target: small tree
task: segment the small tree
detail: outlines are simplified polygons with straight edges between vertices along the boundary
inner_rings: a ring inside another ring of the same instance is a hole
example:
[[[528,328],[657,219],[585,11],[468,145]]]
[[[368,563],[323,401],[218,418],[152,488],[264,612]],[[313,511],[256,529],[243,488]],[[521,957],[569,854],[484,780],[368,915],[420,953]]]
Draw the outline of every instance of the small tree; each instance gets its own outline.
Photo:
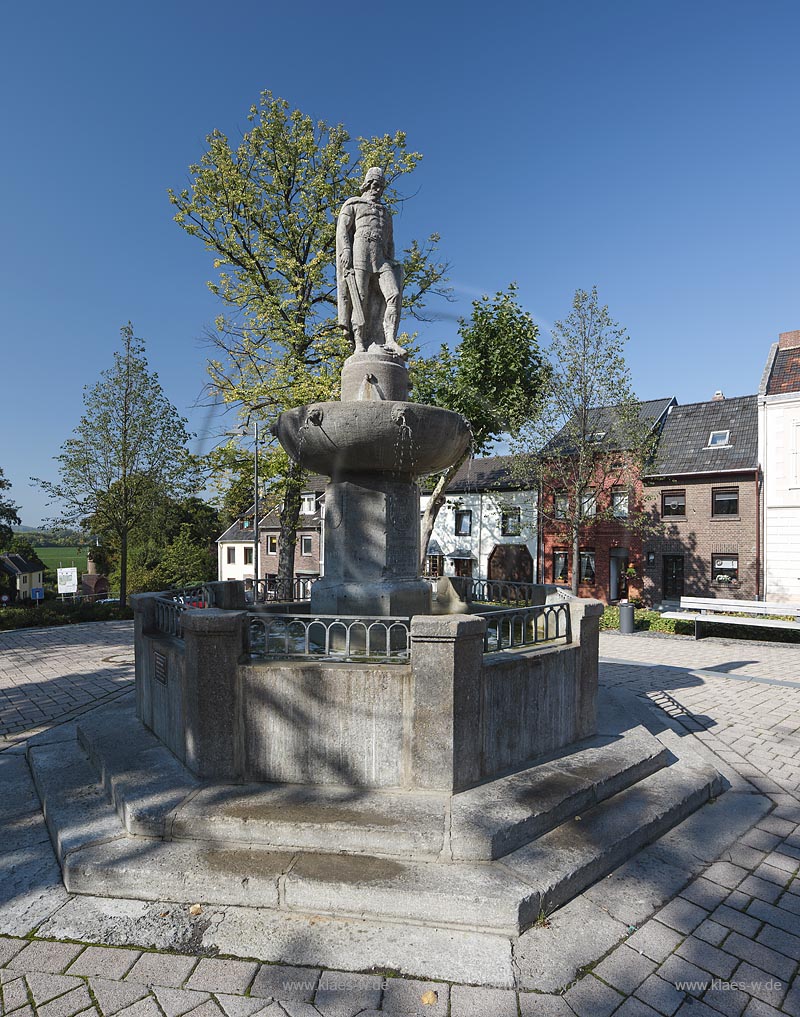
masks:
[[[282,410],[335,397],[342,360],[352,351],[336,319],[335,250],[336,217],[344,201],[358,192],[366,168],[380,166],[389,182],[413,171],[422,155],[407,150],[404,132],[359,140],[355,146],[343,126],[317,122],[266,90],[248,114],[249,128],[235,147],[217,130],[207,137],[208,151],[190,168],[192,188],[170,193],[178,225],[205,244],[220,275],[208,286],[225,303],[228,314],[218,318],[211,340],[215,353],[208,365],[210,391],[214,399],[239,408],[242,420],[259,419],[271,424]],[[439,238],[434,233],[422,245],[413,240],[401,256],[405,269],[404,310],[419,316],[427,293],[441,292],[446,267],[432,258]],[[282,509],[278,582],[281,596],[288,596],[293,576],[296,530],[304,472],[300,465],[286,460]],[[383,199],[390,208],[398,205],[399,193],[390,186]]]
[[[551,377],[539,414],[524,426],[513,446],[515,454],[514,473],[525,483],[537,486],[541,493],[538,511],[541,522],[563,529],[572,554],[572,592],[578,594],[581,534],[611,516],[610,492],[613,487],[631,486],[641,474],[641,466],[653,448],[653,420],[647,418],[634,394],[623,351],[628,338],[626,330],[611,319],[606,306],[600,306],[596,287],[590,292],[576,290],[569,316],[553,325],[550,351]],[[626,525],[633,528],[646,526],[647,516],[633,502],[629,507]]]
[[[4,549],[11,540],[13,535],[12,526],[20,524],[21,520],[18,514],[19,508],[15,503],[3,496],[2,492],[11,489],[11,483],[4,475],[3,470],[0,466],[0,550]]]
[[[463,462],[472,454],[484,454],[492,442],[505,433],[513,433],[533,414],[543,394],[549,375],[549,367],[538,345],[538,328],[531,316],[517,303],[517,285],[512,283],[506,290],[474,301],[471,319],[459,319],[458,330],[461,340],[454,353],[445,345],[436,356],[414,362],[412,369],[415,400],[455,411],[466,417],[472,432],[472,446],[459,461],[437,476],[421,525],[422,566],[437,516],[446,499],[446,490]]]
[[[63,505],[62,518],[67,522],[79,523],[90,517],[93,532],[112,536],[119,548],[120,603],[126,604],[129,535],[152,508],[155,491],[179,496],[193,492],[196,486],[196,466],[186,447],[189,439],[185,421],[167,399],[156,374],[149,371],[143,341],[135,337],[130,323],[121,329],[122,351],[114,354],[114,366],[101,373],[101,381],[84,391],[84,413],[77,427],[56,458],[60,476],[59,482],[37,481],[51,497]]]

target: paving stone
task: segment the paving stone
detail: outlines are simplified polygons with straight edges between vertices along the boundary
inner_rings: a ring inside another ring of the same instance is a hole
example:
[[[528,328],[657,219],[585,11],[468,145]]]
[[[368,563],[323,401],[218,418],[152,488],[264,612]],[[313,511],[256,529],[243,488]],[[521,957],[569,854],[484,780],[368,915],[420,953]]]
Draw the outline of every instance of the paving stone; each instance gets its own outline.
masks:
[[[728,979],[736,966],[738,962],[737,958],[710,944],[693,936],[688,938],[675,950],[677,955],[718,977],[724,979]]]
[[[685,999],[685,993],[676,989],[672,984],[656,974],[652,974],[636,990],[636,996],[641,999],[665,1017],[671,1017]]]
[[[189,1011],[190,1017],[224,1017],[224,1013],[214,999],[210,998]],[[172,991],[182,991],[180,990],[169,990]]]
[[[775,867],[771,865],[763,864],[753,870],[752,876],[773,883],[782,889],[788,886],[791,879],[791,875],[783,869]]]
[[[656,962],[641,954],[626,943],[620,946],[604,959],[593,971],[595,975],[628,996],[656,969]]]
[[[592,975],[588,974],[573,986],[563,996],[571,1008],[579,1017],[607,1017],[619,1007],[623,1000],[621,995]]]
[[[280,1003],[276,1002],[269,1005],[262,1013],[262,1017],[318,1017],[322,1013],[316,1007],[308,1003],[295,1000]],[[374,1014],[375,1010],[367,1012]]]
[[[747,845],[758,850],[769,852],[781,841],[780,837],[755,826],[742,837],[742,842]]]
[[[751,998],[747,994],[730,986],[724,987],[718,986],[712,983],[712,987],[703,995],[703,1002],[727,1017],[740,1017]]]
[[[29,972],[25,977],[32,996],[34,1004],[37,1007],[84,984],[81,978],[38,972]]]
[[[228,1017],[250,1017],[262,1010],[269,1004],[269,1000],[259,997],[255,998],[219,993],[215,993],[215,997],[223,1011]]]
[[[778,1006],[786,991],[786,983],[769,973],[756,967],[744,961],[735,971],[733,980],[741,990],[766,1002],[771,1005]]]
[[[676,1017],[719,1017],[719,1013],[708,1006],[697,1000],[687,1000],[679,1009],[676,1013]]]
[[[83,946],[65,943],[38,941],[33,941],[28,944],[25,949],[12,958],[8,965],[11,969],[23,971],[39,971],[55,973],[61,973],[66,969],[82,950]]]
[[[197,957],[154,953],[143,953],[135,963],[126,976],[127,981],[141,982],[146,984],[177,988],[183,985],[198,961]]]
[[[321,976],[314,999],[314,1005],[327,1017],[352,1017],[361,1010],[379,1008],[381,1001],[383,980],[382,976],[331,971],[324,971]]]
[[[281,1000],[293,999],[310,1002],[313,998],[321,973],[319,968],[312,968],[278,965],[262,965],[257,974],[250,988],[250,995]]]
[[[690,962],[673,954],[664,962],[658,970],[659,976],[668,981],[680,991],[699,997],[710,984],[711,980],[710,974]]]
[[[797,858],[792,855],[784,853],[783,849],[780,846],[772,852],[763,860],[763,864],[784,871],[789,875],[794,874],[798,868]]]
[[[118,1012],[117,1017],[164,1017],[154,999],[150,996]]]
[[[776,902],[778,907],[792,912],[793,914],[800,915],[800,896],[789,892],[785,892],[780,899]]]
[[[800,960],[800,936],[794,935],[766,924],[757,935],[756,942],[784,954],[791,959]],[[800,921],[798,921],[797,930],[800,934]]]
[[[727,862],[715,862],[704,872],[704,877],[731,890],[735,889],[748,874],[747,869],[741,867]]]
[[[780,1011],[768,1004],[757,999],[752,999],[749,1003],[743,1017],[785,1017]]]
[[[693,935],[715,946],[719,946],[731,930],[723,925],[719,924],[711,919],[707,919],[696,929]]]
[[[745,938],[734,931],[724,943],[724,950],[729,953],[768,972],[772,975],[788,983],[797,966],[796,960],[791,959],[776,951]]]
[[[773,814],[765,817],[756,824],[757,828],[784,838],[793,832],[795,828],[795,824],[787,819],[782,819]]]
[[[711,919],[719,924],[748,936],[755,936],[761,923],[756,917],[742,913],[725,905],[722,905],[711,914]]]
[[[748,906],[748,916],[778,927],[784,931],[794,934],[797,930],[797,916],[779,907],[773,906],[757,899]]]
[[[444,1017],[448,1012],[450,987],[446,984],[401,978],[386,978],[383,996],[383,1012],[395,1015],[415,1015],[419,1013],[437,1017]],[[421,1002],[423,995],[431,992],[436,993],[436,1002],[425,1004]]]
[[[37,1014],[41,1017],[70,1017],[82,1011],[90,1008],[93,1004],[88,989],[85,984],[81,985],[43,1005],[37,1007]]]
[[[800,978],[796,978],[794,984],[787,994],[782,1004],[782,1009],[792,1017],[800,1017]]]
[[[512,990],[482,988],[460,985],[453,985],[451,989],[450,1017],[485,1017],[488,1013],[495,1017],[518,1017],[517,994]]]
[[[36,1017],[35,1013],[32,1007],[28,1003],[20,1008],[14,1011],[14,1017]]]
[[[704,920],[708,917],[708,911],[680,897],[674,899],[657,913],[655,917],[658,921],[686,935],[690,933]]]
[[[29,1001],[28,988],[24,977],[20,974],[18,977],[4,982],[2,986],[4,1012],[7,1014],[27,1005]]]
[[[717,907],[729,894],[729,889],[702,877],[695,880],[681,892],[680,896],[709,911]]]
[[[533,993],[519,992],[520,1017],[574,1017],[574,1012],[569,1006],[561,995],[547,995],[539,993]]]
[[[630,947],[659,963],[672,953],[684,937],[681,933],[660,923],[656,920],[651,920],[629,938],[626,942]]]
[[[224,960],[204,958],[200,960],[186,984],[186,988],[210,991],[218,990],[222,992],[244,994],[258,970],[259,965],[254,962],[231,960]]]
[[[123,982],[99,977],[91,977],[89,981],[90,990],[105,1017],[110,1017],[123,1009],[144,998],[148,995],[148,987],[139,984]]]
[[[211,998],[207,991],[179,989],[168,987],[155,986],[152,993],[167,1017],[181,1017],[181,1015],[186,1014]]]
[[[629,997],[615,1013],[615,1017],[660,1017],[659,1013],[641,1000],[635,997]]]
[[[756,897],[770,903],[774,903],[783,891],[783,887],[775,883],[750,875],[743,880],[738,889],[743,893],[751,897]]]
[[[108,978],[122,978],[129,970],[140,955],[140,951],[120,948],[106,948],[89,946],[83,952],[69,967],[68,973],[90,976],[95,975]]]
[[[0,966],[7,964],[10,960],[20,952],[27,943],[27,941],[21,939],[0,937]]]
[[[724,903],[731,908],[743,911],[747,908],[752,898],[751,895],[743,893],[737,890],[728,895]]]

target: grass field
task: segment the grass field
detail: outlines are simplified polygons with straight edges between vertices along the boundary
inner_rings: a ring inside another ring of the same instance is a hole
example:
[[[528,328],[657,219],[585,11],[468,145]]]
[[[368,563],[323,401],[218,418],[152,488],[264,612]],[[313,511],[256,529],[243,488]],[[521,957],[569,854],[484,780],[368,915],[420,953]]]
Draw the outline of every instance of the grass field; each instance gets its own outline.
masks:
[[[56,569],[60,567],[77,567],[79,576],[87,571],[87,556],[85,551],[74,546],[70,547],[35,547],[36,553],[47,569]]]

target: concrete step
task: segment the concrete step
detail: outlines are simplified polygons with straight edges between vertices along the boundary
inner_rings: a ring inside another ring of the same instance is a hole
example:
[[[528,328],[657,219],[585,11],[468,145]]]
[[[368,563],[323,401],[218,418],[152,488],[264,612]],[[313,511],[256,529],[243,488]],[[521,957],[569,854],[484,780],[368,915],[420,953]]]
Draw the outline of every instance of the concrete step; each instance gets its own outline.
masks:
[[[615,718],[616,736],[604,734],[522,771],[452,796],[426,792],[268,784],[205,786],[196,781],[164,746],[128,712],[124,717],[119,710],[99,713],[79,726],[79,738],[129,833],[151,837],[198,841],[213,845],[250,845],[270,850],[371,855],[420,860],[489,860],[509,853],[666,765],[671,754],[641,726],[626,727]],[[119,739],[120,724],[126,731],[126,739]]]

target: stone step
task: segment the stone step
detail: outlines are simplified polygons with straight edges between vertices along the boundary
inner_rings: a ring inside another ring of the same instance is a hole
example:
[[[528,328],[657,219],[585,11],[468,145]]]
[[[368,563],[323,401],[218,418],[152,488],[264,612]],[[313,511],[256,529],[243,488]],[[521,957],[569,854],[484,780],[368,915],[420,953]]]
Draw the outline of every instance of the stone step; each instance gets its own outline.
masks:
[[[250,845],[270,850],[345,853],[425,860],[489,860],[509,853],[666,765],[671,754],[641,726],[616,725],[622,735],[600,735],[531,768],[449,797],[439,793],[271,784],[202,786],[160,742],[132,716],[115,711],[101,712],[79,726],[79,737],[129,833],[175,840],[193,840],[215,845]],[[118,733],[122,723],[128,735],[122,741]]]

